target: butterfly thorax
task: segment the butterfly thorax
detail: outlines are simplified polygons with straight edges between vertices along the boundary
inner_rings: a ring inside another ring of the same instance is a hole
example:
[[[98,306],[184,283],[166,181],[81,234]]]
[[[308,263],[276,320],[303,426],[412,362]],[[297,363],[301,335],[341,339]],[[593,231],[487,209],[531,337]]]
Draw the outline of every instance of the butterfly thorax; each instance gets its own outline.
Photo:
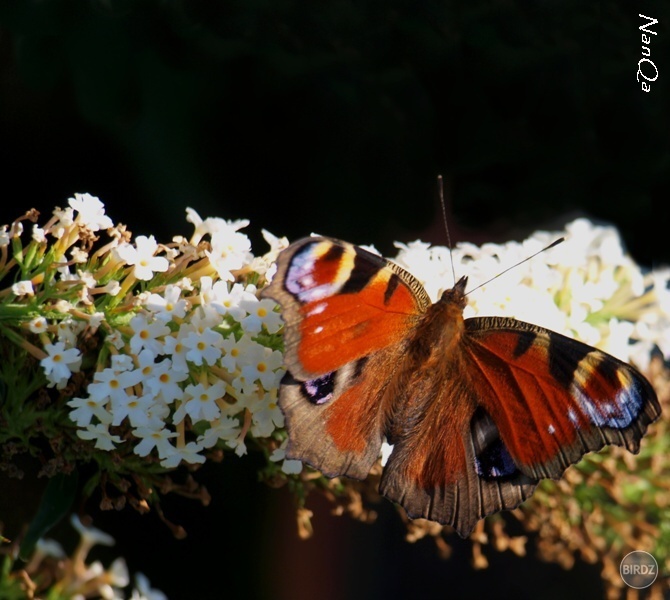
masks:
[[[424,414],[424,410],[419,408],[434,399],[441,397],[441,393],[445,386],[445,378],[450,378],[459,371],[460,345],[465,329],[463,310],[467,302],[463,291],[467,278],[462,278],[452,289],[445,291],[437,302],[428,307],[408,341],[404,358],[388,389],[387,399],[392,409],[386,436],[393,441],[405,438],[413,429],[417,422],[410,415]],[[464,378],[461,372],[457,377]]]
[[[416,325],[413,334],[407,339],[405,359],[400,369],[399,376],[405,379],[409,377],[413,379],[420,373],[424,375],[435,369],[441,369],[447,357],[453,356],[464,330],[463,310],[466,304],[464,289],[468,278],[462,277],[453,288],[445,291],[437,302],[429,306],[426,311]]]

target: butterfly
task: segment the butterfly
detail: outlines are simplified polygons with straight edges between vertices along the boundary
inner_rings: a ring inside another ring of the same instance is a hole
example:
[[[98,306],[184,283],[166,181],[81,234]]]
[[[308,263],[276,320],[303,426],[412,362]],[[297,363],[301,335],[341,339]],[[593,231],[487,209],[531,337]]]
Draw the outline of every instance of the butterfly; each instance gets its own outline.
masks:
[[[595,348],[542,327],[507,317],[464,317],[467,277],[462,277],[433,304],[420,282],[398,265],[348,242],[313,236],[295,242],[279,254],[276,275],[262,293],[280,304],[285,327],[284,337],[286,373],[280,387],[279,405],[284,414],[289,437],[286,456],[306,462],[329,477],[343,476],[364,480],[378,458],[384,439],[394,447],[380,478],[380,493],[403,507],[410,518],[421,517],[451,526],[464,538],[481,518],[501,510],[515,508],[531,495],[542,478],[557,479],[586,453],[614,443],[637,454],[642,436],[661,411],[655,392],[646,379],[631,366]]]

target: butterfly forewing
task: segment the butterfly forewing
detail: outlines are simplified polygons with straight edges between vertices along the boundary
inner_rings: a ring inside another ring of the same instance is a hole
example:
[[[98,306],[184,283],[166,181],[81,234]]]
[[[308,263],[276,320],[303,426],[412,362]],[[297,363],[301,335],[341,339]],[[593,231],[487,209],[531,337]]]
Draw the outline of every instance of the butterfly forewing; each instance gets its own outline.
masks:
[[[279,256],[277,272],[272,282],[262,293],[281,304],[286,328],[284,336],[286,364],[293,375],[302,380],[332,372],[343,365],[404,340],[407,332],[430,303],[426,293],[416,279],[396,265],[374,254],[348,243],[317,237],[304,239],[294,243]]]

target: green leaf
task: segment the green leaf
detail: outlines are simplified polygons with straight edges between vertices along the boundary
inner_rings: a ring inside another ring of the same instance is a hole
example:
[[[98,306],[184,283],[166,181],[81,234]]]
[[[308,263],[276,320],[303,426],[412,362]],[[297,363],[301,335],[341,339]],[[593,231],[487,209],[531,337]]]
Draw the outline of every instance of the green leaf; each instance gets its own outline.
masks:
[[[48,532],[52,527],[58,523],[69,510],[74,500],[78,480],[77,471],[75,470],[70,474],[57,474],[49,480],[37,512],[28,529],[20,548],[19,555],[22,560],[27,560],[33,552],[36,542]]]

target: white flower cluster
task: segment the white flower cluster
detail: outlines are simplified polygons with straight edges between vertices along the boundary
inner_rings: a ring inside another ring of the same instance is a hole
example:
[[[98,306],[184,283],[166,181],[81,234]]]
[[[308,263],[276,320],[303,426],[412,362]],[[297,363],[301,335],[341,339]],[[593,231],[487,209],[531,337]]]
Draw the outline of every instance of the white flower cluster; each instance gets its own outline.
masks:
[[[41,334],[46,357],[40,361],[50,386],[63,389],[73,373],[81,369],[82,355],[75,345],[83,329],[104,331],[104,349],[99,352],[98,367],[84,397],[74,397],[67,403],[79,437],[94,442],[96,448],[107,450],[130,443],[135,454],[143,457],[154,451],[165,469],[177,466],[181,462],[204,463],[204,452],[221,441],[239,455],[246,453],[245,434],[258,438],[269,437],[285,422],[276,401],[283,370],[281,351],[271,348],[269,341],[283,325],[274,301],[259,298],[254,284],[236,282],[271,272],[278,251],[288,243],[263,232],[272,249],[264,258],[251,255],[249,238],[240,231],[249,221],[231,222],[216,218],[202,219],[190,208],[186,217],[196,228],[191,239],[176,238],[170,246],[159,245],[152,237],[138,236],[133,245],[105,214],[101,201],[85,193],[69,200],[70,209],[54,211],[54,217],[41,232],[53,235],[74,259],[61,264],[54,286],[78,286],[78,303],[61,301],[56,308],[63,316],[56,327],[40,315],[28,323],[31,332]],[[87,238],[80,231],[95,232],[106,227],[113,241],[104,248],[109,260],[95,262],[89,273],[86,269],[96,257],[73,242]],[[95,297],[124,298],[129,290],[130,306],[126,300],[125,320],[116,303],[101,304],[101,312],[96,311]],[[302,463],[286,460],[281,465],[285,472],[300,472]],[[137,281],[147,282],[146,293],[131,295]],[[109,428],[123,425],[131,431],[129,437]],[[282,450],[276,450],[270,460],[283,460]],[[44,333],[55,330],[58,342]]]
[[[133,451],[141,457],[155,449],[164,467],[174,467],[182,461],[201,464],[205,459],[201,452],[222,440],[239,454],[245,453],[244,434],[248,429],[254,437],[266,437],[283,424],[283,417],[276,403],[277,388],[283,372],[281,352],[264,346],[253,338],[261,332],[276,333],[282,324],[272,302],[258,299],[255,286],[234,284],[204,276],[196,287],[190,282],[167,286],[161,294],[152,293],[140,299],[142,311],[135,315],[123,332],[117,331],[106,339],[119,353],[112,355],[110,366],[96,372],[86,398],[75,398],[68,403],[73,409],[70,416],[83,429],[78,435],[84,439],[93,439],[99,449],[111,449],[123,440],[109,433],[109,425],[119,425],[127,419],[138,442]],[[194,425],[201,423],[209,425],[195,440],[180,445],[177,427],[187,416]],[[245,431],[244,422],[246,410],[252,418]]]
[[[648,366],[652,349],[658,346],[666,358],[670,358],[670,270],[664,269],[644,273],[624,251],[618,232],[614,227],[596,225],[586,219],[577,219],[567,225],[564,232],[538,231],[522,242],[509,242],[501,245],[488,243],[480,247],[469,243],[460,243],[452,250],[456,278],[467,274],[469,295],[465,316],[508,316],[539,325],[575,338],[602,349],[627,362],[633,362],[644,371]],[[454,285],[449,249],[416,241],[406,245],[398,243],[399,252],[395,262],[407,269],[420,280],[434,302],[442,291]],[[522,263],[498,277],[503,271],[546,247],[562,236],[565,241],[547,250],[534,259]]]

